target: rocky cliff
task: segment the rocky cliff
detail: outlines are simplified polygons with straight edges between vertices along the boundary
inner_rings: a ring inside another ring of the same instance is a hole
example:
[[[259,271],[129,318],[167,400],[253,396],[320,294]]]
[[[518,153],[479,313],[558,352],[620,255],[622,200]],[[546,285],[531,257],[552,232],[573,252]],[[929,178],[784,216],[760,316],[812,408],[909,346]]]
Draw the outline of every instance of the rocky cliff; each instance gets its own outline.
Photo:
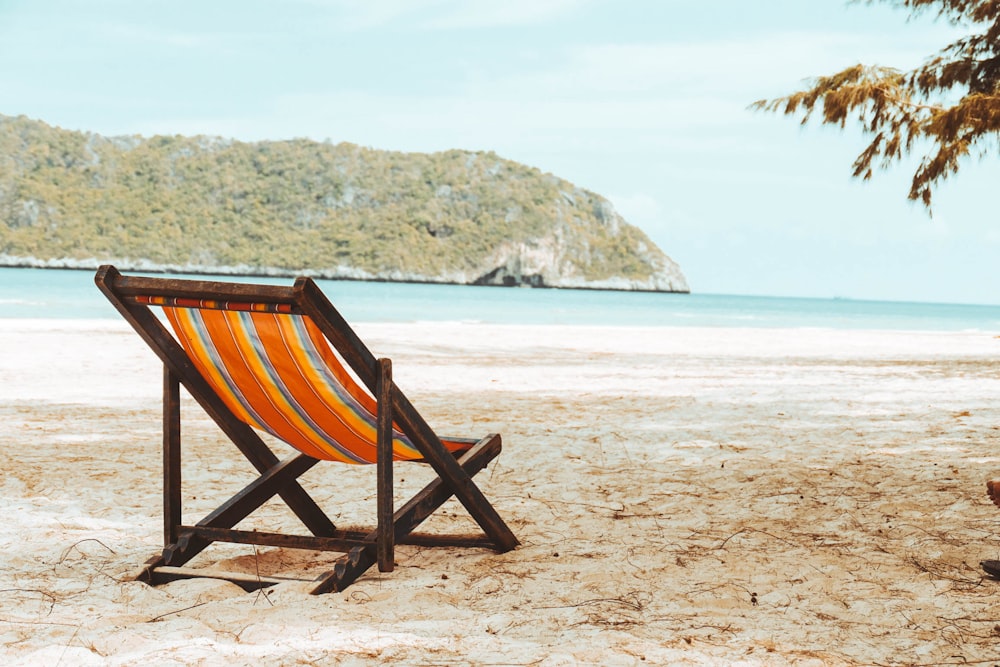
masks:
[[[108,261],[133,269],[271,275],[310,275],[329,278],[687,292],[688,287],[679,267],[638,229],[624,221],[607,200],[557,177],[486,152],[401,153],[303,140],[247,143],[211,137],[108,137],[59,129],[31,119],[0,116],[0,264],[89,268]]]

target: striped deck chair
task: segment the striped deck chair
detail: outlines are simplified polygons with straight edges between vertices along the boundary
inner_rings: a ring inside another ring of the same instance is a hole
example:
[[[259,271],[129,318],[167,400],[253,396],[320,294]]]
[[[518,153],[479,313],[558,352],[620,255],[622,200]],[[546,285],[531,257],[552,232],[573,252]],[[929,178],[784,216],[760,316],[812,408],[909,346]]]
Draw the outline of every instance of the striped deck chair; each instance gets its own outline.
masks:
[[[343,552],[330,571],[316,579],[313,594],[343,590],[376,563],[382,572],[392,572],[395,544],[489,548],[505,553],[519,542],[471,478],[501,452],[500,435],[492,434],[480,439],[440,439],[392,381],[390,360],[376,359],[311,279],[299,278],[291,287],[125,276],[112,266],[102,266],[94,277],[99,288],[163,362],[164,550],[147,562],[138,578],[153,585],[181,578],[208,576],[228,579],[250,590],[278,583],[278,578],[214,572],[184,566],[215,541]],[[196,524],[182,522],[181,486],[180,385],[187,390],[257,470],[259,477]],[[321,460],[376,465],[376,524],[373,530],[339,530],[299,483],[298,478]],[[454,495],[484,531],[482,536],[429,535],[412,532],[421,522]],[[274,496],[280,497],[312,535],[299,535],[236,529],[237,525]],[[416,461],[430,465],[436,473],[434,481],[398,509],[393,506],[393,461]],[[291,445],[298,452],[280,461],[258,433],[265,432]]]

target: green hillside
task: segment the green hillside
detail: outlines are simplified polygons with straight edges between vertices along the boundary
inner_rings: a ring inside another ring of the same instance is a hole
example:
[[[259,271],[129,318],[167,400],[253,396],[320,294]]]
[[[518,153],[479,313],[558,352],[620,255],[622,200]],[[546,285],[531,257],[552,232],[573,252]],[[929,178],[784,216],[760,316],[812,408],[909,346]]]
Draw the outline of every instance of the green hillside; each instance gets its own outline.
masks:
[[[86,266],[112,260],[124,266],[158,266],[209,271],[271,272],[369,279],[688,290],[678,269],[639,229],[622,221],[606,200],[556,177],[486,152],[401,153],[303,140],[246,143],[202,136],[110,137],[59,129],[27,118],[0,116],[0,261],[5,264],[30,262]]]

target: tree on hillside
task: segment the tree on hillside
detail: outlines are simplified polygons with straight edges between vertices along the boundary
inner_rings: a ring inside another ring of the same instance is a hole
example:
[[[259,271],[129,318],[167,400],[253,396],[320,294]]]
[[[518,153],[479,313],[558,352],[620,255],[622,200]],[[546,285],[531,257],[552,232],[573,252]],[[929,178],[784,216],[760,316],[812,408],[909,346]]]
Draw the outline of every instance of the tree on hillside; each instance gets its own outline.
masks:
[[[778,99],[754,102],[753,108],[802,116],[803,125],[818,110],[822,123],[845,127],[848,118],[856,118],[871,141],[854,162],[853,175],[868,180],[876,167],[884,169],[911,152],[927,150],[913,176],[909,198],[921,201],[930,211],[932,188],[958,171],[961,161],[969,155],[985,156],[1000,137],[1000,0],[851,0],[868,4],[884,2],[910,10],[911,14],[930,13],[953,24],[969,28],[969,35],[948,45],[918,68],[908,72],[880,66],[856,65],[835,74],[813,79],[809,88]]]

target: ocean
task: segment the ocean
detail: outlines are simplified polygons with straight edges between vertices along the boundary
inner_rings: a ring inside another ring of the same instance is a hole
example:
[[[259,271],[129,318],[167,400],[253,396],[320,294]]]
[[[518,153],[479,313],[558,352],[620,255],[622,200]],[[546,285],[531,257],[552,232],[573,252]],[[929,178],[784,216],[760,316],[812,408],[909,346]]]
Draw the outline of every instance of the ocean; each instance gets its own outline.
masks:
[[[1000,306],[700,294],[672,294],[553,289],[513,288],[321,280],[320,286],[349,322],[394,322],[437,321],[518,324],[788,328],[1000,332]],[[87,318],[100,319],[120,317],[94,285],[92,271],[48,269],[0,268],[0,318],[64,319]],[[272,284],[291,284],[291,279],[223,277],[219,279]]]

